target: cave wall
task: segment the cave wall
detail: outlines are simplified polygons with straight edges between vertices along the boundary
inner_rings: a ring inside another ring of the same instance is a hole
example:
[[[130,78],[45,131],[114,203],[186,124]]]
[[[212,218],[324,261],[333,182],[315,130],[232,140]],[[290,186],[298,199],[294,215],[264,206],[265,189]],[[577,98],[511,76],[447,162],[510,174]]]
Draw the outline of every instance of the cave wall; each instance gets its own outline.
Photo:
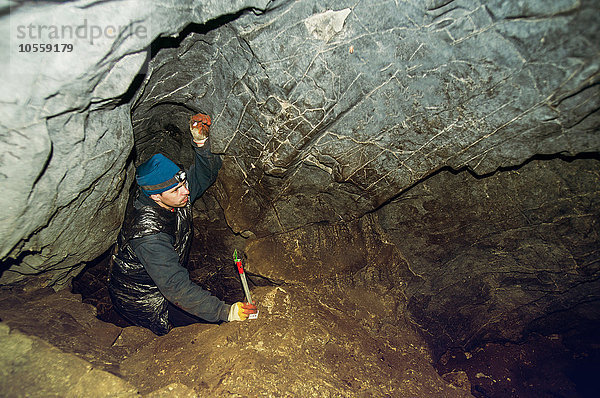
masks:
[[[600,217],[600,158],[591,156],[580,158],[539,158],[513,169],[500,171],[483,178],[466,171],[458,172],[444,170],[434,174],[382,208],[350,223],[321,223],[252,240],[246,249],[249,270],[274,280],[324,287],[322,296],[342,286],[349,298],[365,301],[378,297],[371,306],[378,315],[371,326],[375,328],[399,323],[399,314],[408,314],[416,327],[423,332],[438,357],[450,348],[473,349],[487,342],[522,342],[530,332],[548,335],[560,333],[569,344],[588,344],[596,340],[600,329]]]
[[[600,332],[600,191],[600,158],[575,159],[536,159],[515,170],[499,172],[485,178],[477,178],[469,173],[440,172],[410,190],[395,201],[377,211],[377,217],[386,238],[402,253],[414,275],[405,289],[408,311],[433,343],[438,355],[450,347],[462,347],[468,350],[486,341],[502,341],[521,342],[528,333],[535,332],[546,335],[560,333],[573,341],[589,341]]]

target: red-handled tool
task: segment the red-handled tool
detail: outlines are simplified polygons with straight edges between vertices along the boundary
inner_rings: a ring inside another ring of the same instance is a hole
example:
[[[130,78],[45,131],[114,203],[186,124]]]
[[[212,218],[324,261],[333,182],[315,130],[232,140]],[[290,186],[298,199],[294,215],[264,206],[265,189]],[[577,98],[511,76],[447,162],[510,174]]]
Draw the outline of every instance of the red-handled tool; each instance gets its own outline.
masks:
[[[245,272],[242,264],[242,260],[237,256],[237,250],[234,250],[234,255],[233,253],[234,261],[238,270],[244,291],[247,302],[251,304],[253,303],[252,300],[250,291],[248,285]],[[258,312],[255,314],[251,314],[248,319],[256,319],[258,316]]]

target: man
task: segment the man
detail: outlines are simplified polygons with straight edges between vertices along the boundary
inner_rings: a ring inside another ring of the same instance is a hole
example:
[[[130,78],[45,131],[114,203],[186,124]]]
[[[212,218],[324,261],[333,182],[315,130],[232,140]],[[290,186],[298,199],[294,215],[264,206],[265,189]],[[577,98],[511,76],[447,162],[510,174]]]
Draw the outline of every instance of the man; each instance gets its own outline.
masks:
[[[173,327],[182,326],[204,320],[211,322],[245,320],[251,314],[257,312],[256,306],[250,303],[227,304],[192,282],[184,265],[187,261],[193,229],[191,205],[216,179],[222,163],[219,156],[211,153],[208,138],[211,121],[208,115],[197,114],[190,119],[190,127],[196,160],[187,172],[180,170],[178,166],[162,154],[156,154],[136,169],[136,181],[139,187],[131,210],[127,214],[111,259],[109,293],[115,309],[133,324],[148,328],[158,335],[164,335]]]

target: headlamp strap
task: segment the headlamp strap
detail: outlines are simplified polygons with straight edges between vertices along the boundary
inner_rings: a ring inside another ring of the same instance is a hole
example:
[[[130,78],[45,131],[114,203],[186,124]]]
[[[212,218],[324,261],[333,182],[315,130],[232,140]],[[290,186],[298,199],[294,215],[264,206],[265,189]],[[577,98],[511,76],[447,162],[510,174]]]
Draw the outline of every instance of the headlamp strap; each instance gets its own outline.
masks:
[[[158,190],[166,188],[174,184],[177,184],[185,181],[186,179],[186,175],[185,171],[181,170],[177,173],[177,174],[170,179],[159,184],[153,185],[151,185],[139,186],[143,189],[147,191]]]

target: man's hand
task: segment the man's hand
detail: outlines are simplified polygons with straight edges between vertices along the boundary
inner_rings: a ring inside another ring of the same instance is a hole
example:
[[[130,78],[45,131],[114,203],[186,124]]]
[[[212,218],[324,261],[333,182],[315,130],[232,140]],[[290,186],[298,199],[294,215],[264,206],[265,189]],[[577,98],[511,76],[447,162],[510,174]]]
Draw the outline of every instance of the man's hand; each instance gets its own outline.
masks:
[[[246,320],[249,316],[251,314],[257,313],[257,309],[256,305],[248,303],[236,302],[231,307],[228,318],[228,322],[235,321],[242,321]]]
[[[210,116],[199,113],[191,117],[190,122],[190,130],[194,141],[198,146],[202,146],[205,142],[208,137],[209,133],[209,127],[211,124],[211,120]]]

